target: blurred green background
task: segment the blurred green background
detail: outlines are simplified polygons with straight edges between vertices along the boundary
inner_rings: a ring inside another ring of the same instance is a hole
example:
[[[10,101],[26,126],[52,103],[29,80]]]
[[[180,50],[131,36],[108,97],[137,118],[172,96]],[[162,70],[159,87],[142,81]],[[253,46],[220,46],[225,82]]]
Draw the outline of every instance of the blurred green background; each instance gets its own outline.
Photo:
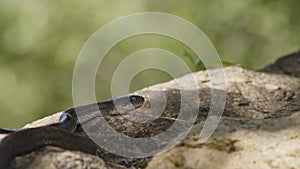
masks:
[[[258,69],[275,61],[277,58],[296,51],[300,49],[300,24],[299,20],[300,12],[300,0],[287,0],[283,1],[275,0],[187,0],[134,0],[130,1],[118,0],[105,1],[101,0],[89,0],[85,1],[77,0],[68,1],[38,0],[0,0],[0,127],[20,127],[29,122],[47,115],[72,107],[72,74],[76,59],[83,45],[93,33],[107,23],[122,16],[138,12],[152,11],[170,13],[186,19],[200,28],[210,39],[215,46],[222,60],[240,64],[249,69]],[[130,38],[122,42],[112,49],[105,58],[104,71],[99,71],[96,84],[97,100],[110,99],[110,80],[114,69],[123,58],[135,51],[145,48],[154,47],[161,48],[171,51],[180,56],[184,54],[184,45],[172,39],[160,36],[150,35],[144,35]],[[170,75],[157,70],[147,70],[137,75],[133,81],[130,89],[133,91],[155,83],[166,81],[171,79]],[[182,57],[194,71],[195,68],[189,59]]]

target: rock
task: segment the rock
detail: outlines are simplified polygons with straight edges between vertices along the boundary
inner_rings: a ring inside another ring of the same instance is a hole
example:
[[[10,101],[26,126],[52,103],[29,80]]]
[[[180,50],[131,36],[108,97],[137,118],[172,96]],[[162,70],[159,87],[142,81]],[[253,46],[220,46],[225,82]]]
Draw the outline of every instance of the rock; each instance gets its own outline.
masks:
[[[296,77],[300,77],[300,66],[299,68],[300,62],[300,51],[298,51],[282,58],[278,59],[275,63],[264,68],[260,71],[266,72],[280,74],[285,74]]]
[[[150,169],[180,168],[201,169],[220,169],[218,168],[227,169],[262,169],[260,168],[269,169],[279,168],[286,169],[300,168],[300,131],[300,112],[294,112],[294,115],[273,119],[247,120],[223,118],[213,135],[206,143],[199,143],[199,134],[203,124],[196,125],[193,132],[179,145],[167,152],[154,157],[150,162],[147,168]]]

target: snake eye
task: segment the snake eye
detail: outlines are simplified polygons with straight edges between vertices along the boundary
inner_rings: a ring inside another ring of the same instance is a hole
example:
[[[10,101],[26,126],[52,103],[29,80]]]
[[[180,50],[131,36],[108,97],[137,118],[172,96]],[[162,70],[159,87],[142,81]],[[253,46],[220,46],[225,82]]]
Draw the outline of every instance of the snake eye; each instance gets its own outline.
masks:
[[[131,96],[130,99],[131,102],[133,103],[137,101],[137,98],[135,96]]]
[[[129,99],[132,104],[135,108],[137,108],[143,105],[144,101],[144,98],[141,96],[135,95],[131,95],[133,96],[129,96]]]

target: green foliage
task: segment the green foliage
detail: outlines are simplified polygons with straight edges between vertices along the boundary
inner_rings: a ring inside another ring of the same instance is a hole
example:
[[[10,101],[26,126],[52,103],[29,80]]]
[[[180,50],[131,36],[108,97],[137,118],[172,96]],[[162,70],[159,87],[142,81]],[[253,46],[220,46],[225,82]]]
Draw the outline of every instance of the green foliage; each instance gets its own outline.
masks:
[[[184,50],[183,58],[184,57],[185,57],[189,59],[193,64],[195,71],[206,70],[206,69],[205,65],[201,59],[202,58],[193,53],[187,50]],[[226,61],[221,61],[222,66],[224,67],[236,65],[234,63]]]

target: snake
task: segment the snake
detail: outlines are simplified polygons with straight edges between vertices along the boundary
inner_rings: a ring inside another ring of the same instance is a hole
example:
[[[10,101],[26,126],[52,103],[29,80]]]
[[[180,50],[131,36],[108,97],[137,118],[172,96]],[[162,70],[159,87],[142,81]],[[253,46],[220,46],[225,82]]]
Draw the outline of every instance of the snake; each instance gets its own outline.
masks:
[[[0,169],[9,169],[11,160],[17,156],[23,155],[31,152],[39,148],[49,145],[58,147],[72,151],[79,151],[90,154],[96,154],[98,145],[88,138],[73,134],[76,130],[78,126],[88,122],[97,117],[115,116],[125,114],[142,106],[145,100],[144,97],[137,95],[130,95],[111,99],[106,101],[80,106],[68,109],[62,113],[57,123],[55,123],[39,127],[16,130],[0,128],[0,134],[9,134],[0,141]]]

